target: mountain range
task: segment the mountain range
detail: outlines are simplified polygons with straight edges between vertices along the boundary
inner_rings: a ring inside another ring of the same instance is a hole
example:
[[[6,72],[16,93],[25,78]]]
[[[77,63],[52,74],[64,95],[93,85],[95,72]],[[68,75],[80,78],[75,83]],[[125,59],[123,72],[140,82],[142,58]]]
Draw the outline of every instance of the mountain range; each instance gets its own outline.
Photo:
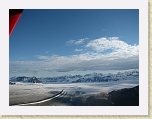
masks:
[[[50,77],[36,78],[35,76],[33,77],[20,76],[18,77],[14,76],[16,77],[11,77],[10,80],[10,84],[13,84],[13,82],[17,82],[30,83],[74,83],[91,82],[102,82],[115,81],[131,79],[139,79],[139,71],[137,70],[131,70],[133,71],[129,71],[123,72],[124,73],[119,72],[116,74],[109,73],[109,74],[96,73],[92,73],[83,75],[66,75],[62,76]]]

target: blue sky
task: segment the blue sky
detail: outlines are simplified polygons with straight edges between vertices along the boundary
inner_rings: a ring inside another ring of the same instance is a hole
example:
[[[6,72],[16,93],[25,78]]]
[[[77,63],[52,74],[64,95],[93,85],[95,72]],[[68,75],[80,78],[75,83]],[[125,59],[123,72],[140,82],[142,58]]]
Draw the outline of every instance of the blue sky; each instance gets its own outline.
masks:
[[[52,10],[46,9],[45,10],[41,9],[25,9],[22,14],[14,30],[10,36],[9,42],[9,46],[10,76],[35,76],[40,77],[60,75],[73,74],[83,74],[93,72],[109,72],[126,70],[139,68],[139,53],[138,49],[139,45],[139,10],[135,9],[128,9],[124,10],[120,9],[94,9],[76,10],[56,9]]]

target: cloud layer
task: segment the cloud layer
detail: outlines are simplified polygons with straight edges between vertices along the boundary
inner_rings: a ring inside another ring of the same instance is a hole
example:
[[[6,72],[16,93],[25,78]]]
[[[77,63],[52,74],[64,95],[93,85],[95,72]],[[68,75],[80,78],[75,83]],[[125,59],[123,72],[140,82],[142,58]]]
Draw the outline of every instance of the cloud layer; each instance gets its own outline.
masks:
[[[38,61],[10,61],[10,72],[23,72],[21,73],[27,72],[31,72],[35,73],[43,71],[50,72],[54,71],[57,72],[81,71],[96,70],[119,70],[138,69],[139,67],[139,46],[137,45],[130,45],[121,40],[117,37],[113,37],[107,38],[103,37],[103,38],[96,39],[88,41],[85,45],[84,40],[86,40],[87,39],[71,40],[65,43],[68,44],[79,45],[83,44],[83,49],[75,49],[75,51],[80,53],[81,54],[66,56],[60,56],[56,55],[50,56],[38,56],[36,57],[40,60]],[[82,53],[80,51],[86,51]]]

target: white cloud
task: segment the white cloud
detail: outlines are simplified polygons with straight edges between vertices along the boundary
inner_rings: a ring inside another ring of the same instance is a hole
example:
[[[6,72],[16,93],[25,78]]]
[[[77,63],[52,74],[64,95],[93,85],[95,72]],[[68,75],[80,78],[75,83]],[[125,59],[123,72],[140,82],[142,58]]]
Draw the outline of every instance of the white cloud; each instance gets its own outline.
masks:
[[[76,41],[75,42],[76,45],[81,44],[82,44],[85,39],[80,39]]]
[[[79,52],[84,50],[83,49],[75,49],[75,52]]]
[[[104,37],[102,38],[96,39],[89,42],[86,46],[87,48],[91,48],[95,51],[102,52],[108,49],[115,50],[125,47],[127,47],[127,44],[124,42],[117,39],[119,38],[112,37],[108,39]]]
[[[65,43],[67,44],[72,44],[76,41],[74,40],[70,40]]]
[[[96,70],[122,70],[135,69],[139,68],[139,52],[138,45],[130,45],[121,40],[120,41],[118,37],[111,37],[109,38],[101,38],[93,40],[92,40],[85,45],[87,49],[85,53],[80,54],[76,55],[64,56],[52,55],[54,56],[37,56],[37,58],[41,60],[39,61],[10,61],[10,72],[34,72],[34,73],[43,71],[50,72],[54,71],[57,72],[79,71]],[[82,49],[75,49],[75,51],[80,51],[84,49]],[[104,53],[106,50],[111,50],[105,53]],[[68,41],[71,42],[75,43],[75,41]]]
[[[47,56],[37,56],[38,59],[42,59],[43,60],[47,59]]]
[[[86,48],[90,48],[94,50],[96,52],[103,52],[103,53],[107,51],[108,49],[108,53],[111,52],[114,56],[114,54],[117,55],[121,55],[125,54],[130,55],[138,55],[139,51],[138,53],[139,48],[138,50],[138,45],[133,45],[135,46],[129,45],[123,41],[119,40],[119,37],[111,37],[107,38],[103,37],[103,38],[96,39],[91,41],[87,44],[86,43]]]
[[[88,39],[89,38],[85,38],[81,39],[75,40],[70,40],[65,43],[69,45],[73,44],[77,45],[82,44],[85,42],[83,41]]]

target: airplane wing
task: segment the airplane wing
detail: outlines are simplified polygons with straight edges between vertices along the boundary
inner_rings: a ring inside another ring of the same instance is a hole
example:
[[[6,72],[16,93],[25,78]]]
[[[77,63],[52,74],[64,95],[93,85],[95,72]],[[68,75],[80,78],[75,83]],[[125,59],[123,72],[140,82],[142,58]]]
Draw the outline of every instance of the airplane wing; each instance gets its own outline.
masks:
[[[10,36],[18,21],[23,11],[23,9],[9,9],[9,36]]]

